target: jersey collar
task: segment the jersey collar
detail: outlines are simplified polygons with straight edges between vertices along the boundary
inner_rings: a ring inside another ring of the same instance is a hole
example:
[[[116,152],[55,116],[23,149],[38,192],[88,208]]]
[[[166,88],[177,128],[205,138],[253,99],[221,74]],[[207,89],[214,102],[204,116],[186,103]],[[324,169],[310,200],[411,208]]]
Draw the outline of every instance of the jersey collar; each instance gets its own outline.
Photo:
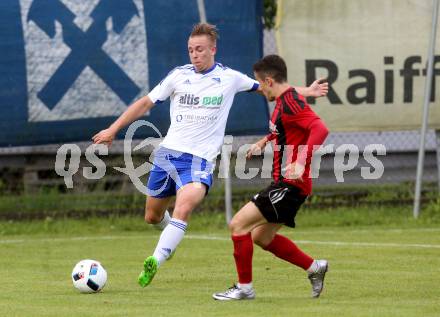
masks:
[[[276,101],[281,100],[282,97],[289,92],[294,90],[295,89],[291,86],[288,88],[283,92],[276,98]]]
[[[203,75],[207,74],[212,71],[214,70],[217,65],[218,64],[214,62],[213,66],[206,70],[205,71],[199,72],[198,73]]]

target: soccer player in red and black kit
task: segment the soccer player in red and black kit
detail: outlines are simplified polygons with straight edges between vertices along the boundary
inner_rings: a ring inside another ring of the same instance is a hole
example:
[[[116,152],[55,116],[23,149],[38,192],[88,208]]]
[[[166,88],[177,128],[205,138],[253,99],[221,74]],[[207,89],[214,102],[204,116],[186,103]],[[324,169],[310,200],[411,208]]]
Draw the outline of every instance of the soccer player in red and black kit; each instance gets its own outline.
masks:
[[[270,121],[271,133],[253,145],[247,153],[248,158],[255,154],[260,154],[267,142],[272,141],[274,146],[273,183],[256,195],[243,207],[234,216],[230,224],[231,236],[234,247],[234,255],[238,277],[238,283],[224,292],[212,294],[215,300],[230,300],[251,299],[255,298],[255,293],[252,283],[252,268],[253,242],[276,256],[297,266],[308,272],[308,277],[312,285],[312,297],[317,298],[322,292],[325,275],[328,269],[328,262],[324,260],[316,260],[299,249],[297,245],[286,237],[277,233],[282,226],[295,227],[295,218],[297,211],[311,192],[312,182],[309,174],[313,151],[317,149],[324,141],[328,134],[328,130],[323,122],[312,110],[303,97],[291,86],[287,82],[287,68],[283,59],[276,55],[269,55],[257,62],[253,67],[255,76],[265,97],[270,101],[276,101],[276,105]]]

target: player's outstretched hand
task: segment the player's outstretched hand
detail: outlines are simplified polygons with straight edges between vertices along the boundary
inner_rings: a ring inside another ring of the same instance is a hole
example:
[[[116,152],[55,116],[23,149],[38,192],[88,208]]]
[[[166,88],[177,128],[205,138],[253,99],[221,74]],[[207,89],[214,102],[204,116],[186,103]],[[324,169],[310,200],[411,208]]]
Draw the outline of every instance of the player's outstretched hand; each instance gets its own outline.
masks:
[[[257,142],[251,145],[251,146],[247,152],[246,154],[246,158],[249,159],[254,155],[261,155],[264,149],[267,142],[266,138],[263,138]]]
[[[104,144],[108,146],[108,147],[111,146],[111,145],[116,133],[111,129],[109,128],[107,129],[101,130],[101,131],[92,137],[94,144]]]
[[[326,79],[322,78],[321,78],[317,80],[316,80],[309,86],[310,92],[310,96],[315,97],[319,97],[326,96],[328,93],[328,83]]]
[[[248,150],[246,154],[246,158],[249,159],[254,155],[260,155],[261,153],[261,148],[257,145],[259,144],[255,143],[251,145],[251,146]]]

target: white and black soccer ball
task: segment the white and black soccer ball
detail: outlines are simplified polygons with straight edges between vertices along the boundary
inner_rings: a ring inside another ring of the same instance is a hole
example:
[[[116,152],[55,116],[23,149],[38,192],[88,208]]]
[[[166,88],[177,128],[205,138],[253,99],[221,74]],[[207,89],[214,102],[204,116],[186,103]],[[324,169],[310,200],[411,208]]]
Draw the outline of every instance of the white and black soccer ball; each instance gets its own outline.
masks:
[[[107,279],[107,273],[103,266],[97,261],[89,259],[85,259],[77,263],[73,269],[72,274],[72,279],[74,287],[82,293],[93,293],[98,292],[103,289],[106,283]]]

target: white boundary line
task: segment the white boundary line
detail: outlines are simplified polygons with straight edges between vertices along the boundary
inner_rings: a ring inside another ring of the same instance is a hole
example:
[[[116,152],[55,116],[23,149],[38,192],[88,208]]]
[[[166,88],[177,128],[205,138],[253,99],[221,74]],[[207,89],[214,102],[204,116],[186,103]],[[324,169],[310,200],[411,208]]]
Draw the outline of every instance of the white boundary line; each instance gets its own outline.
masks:
[[[321,245],[344,246],[367,247],[386,247],[399,248],[397,247],[406,248],[431,248],[440,249],[440,244],[410,244],[388,243],[380,243],[358,242],[353,242],[331,241],[324,241],[302,240],[295,240],[295,243],[304,244],[317,244]],[[231,239],[221,237],[209,236],[205,236],[201,235],[199,236],[189,235],[184,238],[192,239],[207,240],[219,240],[224,241],[224,240],[228,241]]]
[[[436,249],[440,249],[440,244],[422,244],[400,243],[391,243],[357,242],[329,241],[301,240],[295,240],[296,243],[303,244],[310,244],[349,247],[372,247],[381,248],[385,247],[396,248],[413,248]],[[53,238],[29,239],[31,238],[23,239],[6,239],[4,240],[0,239],[0,245],[7,244],[34,243],[59,242],[73,242],[77,241],[102,240],[140,239],[144,239],[158,236],[155,235],[147,234],[146,235],[126,236],[89,236],[83,237],[61,238]],[[229,237],[214,236],[206,235],[201,235],[187,234],[184,239],[201,240],[230,241]]]
[[[328,241],[317,241],[301,240],[296,241],[301,244],[318,244],[322,245],[343,246],[366,247],[380,247],[403,248],[429,248],[440,249],[440,245],[436,244],[410,244],[388,243],[379,243],[357,242],[350,242]]]

